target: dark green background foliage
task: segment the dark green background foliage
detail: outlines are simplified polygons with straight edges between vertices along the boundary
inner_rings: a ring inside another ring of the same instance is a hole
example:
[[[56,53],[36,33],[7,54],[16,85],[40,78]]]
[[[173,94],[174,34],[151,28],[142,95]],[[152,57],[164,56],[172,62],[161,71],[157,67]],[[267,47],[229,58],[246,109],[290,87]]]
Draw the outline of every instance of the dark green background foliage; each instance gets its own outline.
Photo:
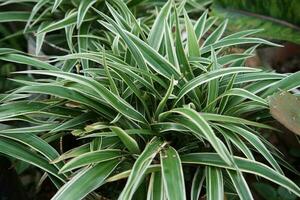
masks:
[[[249,12],[254,14],[258,14],[271,17],[291,23],[300,26],[300,14],[299,16],[300,5],[299,0],[214,0],[215,3],[221,5],[222,7]]]
[[[213,3],[212,10],[213,14],[220,17],[229,19],[229,27],[232,31],[249,29],[258,28],[264,30],[258,35],[272,39],[275,39],[289,41],[296,43],[300,43],[300,17],[299,12],[300,8],[300,4],[298,0],[214,0]]]

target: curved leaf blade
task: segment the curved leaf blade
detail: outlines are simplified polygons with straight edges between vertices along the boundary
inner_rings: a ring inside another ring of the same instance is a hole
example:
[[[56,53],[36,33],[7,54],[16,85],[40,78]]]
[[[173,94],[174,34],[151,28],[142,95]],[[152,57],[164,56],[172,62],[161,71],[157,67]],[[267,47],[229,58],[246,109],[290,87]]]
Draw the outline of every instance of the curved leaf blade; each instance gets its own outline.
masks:
[[[184,200],[186,199],[185,188],[183,172],[180,159],[178,154],[176,150],[175,149],[171,147],[167,147],[167,148],[162,150],[160,153],[161,162],[162,170],[162,176],[164,184],[164,186],[167,196],[168,199],[177,200]]]
[[[91,192],[99,187],[104,184],[106,179],[113,171],[118,165],[120,162],[116,160],[111,160],[113,161],[107,161],[85,169],[81,171],[63,186],[59,190],[52,199],[53,200],[79,199],[82,199]]]

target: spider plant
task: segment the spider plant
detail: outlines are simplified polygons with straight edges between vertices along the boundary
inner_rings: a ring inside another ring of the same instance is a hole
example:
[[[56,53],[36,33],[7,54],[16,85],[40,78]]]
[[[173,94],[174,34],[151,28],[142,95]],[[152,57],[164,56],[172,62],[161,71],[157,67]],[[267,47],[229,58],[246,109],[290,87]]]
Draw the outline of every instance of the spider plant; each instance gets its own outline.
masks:
[[[208,200],[240,198],[246,200],[253,199],[245,174],[261,177],[279,185],[300,197],[300,188],[284,174],[283,167],[298,173],[284,160],[283,155],[262,136],[263,131],[275,129],[266,123],[272,119],[269,113],[268,97],[281,90],[289,91],[300,86],[300,73],[290,74],[278,74],[244,66],[245,59],[251,56],[258,45],[277,45],[262,39],[251,37],[257,30],[248,30],[225,36],[226,20],[218,26],[213,26],[217,19],[208,17],[207,10],[196,20],[191,19],[185,8],[185,2],[177,4],[170,0],[160,9],[155,18],[146,16],[136,17],[123,1],[116,1],[112,4],[106,3],[106,13],[99,10],[97,6],[89,7],[99,28],[84,30],[78,34],[71,31],[66,36],[70,54],[51,56],[48,61],[42,61],[31,55],[9,49],[2,49],[0,59],[9,62],[14,62],[31,66],[34,70],[19,71],[14,74],[28,74],[28,79],[12,79],[22,86],[1,96],[0,121],[11,127],[0,131],[0,152],[41,168],[59,190],[52,199],[56,200],[94,198],[103,194],[109,184],[119,200],[138,199],[196,200],[205,195]],[[72,148],[60,153],[54,142],[60,140],[60,147],[64,147],[64,141],[67,135],[77,139]],[[247,45],[248,49],[243,53],[237,54],[231,53],[230,48],[238,45]],[[38,36],[47,32],[54,24],[46,24],[44,28],[37,30]],[[66,20],[63,24],[67,29],[75,23],[71,20]],[[73,44],[73,36],[84,39]],[[80,27],[88,27],[90,23],[83,22]],[[110,198],[115,198],[111,193]]]

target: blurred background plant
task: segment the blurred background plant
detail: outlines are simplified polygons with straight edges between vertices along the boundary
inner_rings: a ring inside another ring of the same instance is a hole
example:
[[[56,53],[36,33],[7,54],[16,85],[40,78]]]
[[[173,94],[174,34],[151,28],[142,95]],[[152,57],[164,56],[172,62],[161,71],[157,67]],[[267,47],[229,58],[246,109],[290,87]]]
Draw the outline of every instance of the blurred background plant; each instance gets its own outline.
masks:
[[[300,42],[300,16],[298,12],[300,8],[299,0],[266,0],[262,1],[258,0],[213,0],[212,10],[212,14],[221,18],[229,20],[229,24],[228,28],[232,31],[252,29],[264,29],[260,33],[256,34],[261,37],[265,37],[269,39],[275,39],[280,40],[287,41],[299,44]]]

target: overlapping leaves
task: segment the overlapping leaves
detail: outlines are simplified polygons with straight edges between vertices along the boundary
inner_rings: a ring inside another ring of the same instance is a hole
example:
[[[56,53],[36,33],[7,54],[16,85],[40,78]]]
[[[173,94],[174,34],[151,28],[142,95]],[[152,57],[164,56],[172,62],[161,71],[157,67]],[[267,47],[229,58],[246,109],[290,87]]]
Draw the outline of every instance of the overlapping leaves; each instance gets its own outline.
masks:
[[[186,199],[188,195],[186,184],[192,183],[191,199],[197,199],[202,195],[207,195],[207,199],[223,199],[226,193],[234,193],[242,199],[253,199],[243,173],[251,173],[265,178],[286,188],[299,196],[300,190],[297,185],[285,177],[277,159],[279,156],[275,149],[258,134],[260,130],[273,128],[256,119],[258,112],[268,115],[268,101],[266,97],[276,91],[278,85],[282,89],[290,90],[299,86],[300,82],[295,79],[299,74],[281,75],[243,66],[245,59],[249,57],[255,46],[241,54],[226,54],[229,47],[242,44],[258,44],[276,45],[270,42],[249,36],[256,31],[245,31],[226,36],[226,21],[217,27],[212,28],[215,20],[208,17],[207,11],[196,21],[190,18],[184,2],[178,5],[170,0],[160,10],[156,19],[151,24],[143,18],[136,18],[123,1],[115,0],[112,4],[108,4],[105,13],[101,8],[100,1],[81,1],[78,10],[67,13],[64,19],[39,29],[38,35],[65,28],[69,55],[51,57],[51,64],[18,52],[3,50],[0,56],[1,60],[30,66],[35,69],[15,73],[29,76],[34,79],[12,79],[23,86],[0,96],[0,123],[22,122],[23,126],[11,126],[0,131],[0,152],[32,164],[46,171],[53,182],[60,188],[53,199],[80,199],[92,194],[94,190],[105,187],[105,183],[127,178],[126,183],[120,190],[119,199],[131,199],[137,196],[143,199]],[[60,155],[50,144],[63,138],[67,133],[81,139],[80,145]],[[46,5],[51,4],[53,13],[64,6],[65,1],[41,1],[34,6],[35,11]],[[106,29],[101,31],[89,28],[88,22],[94,22]],[[254,152],[259,152],[267,164],[255,160]],[[198,169],[193,175],[185,169]],[[26,27],[31,27],[35,24],[30,20]],[[225,185],[225,179],[229,181],[232,187]],[[31,19],[35,19],[35,12],[31,12]],[[79,29],[78,34],[74,32],[75,26]],[[40,37],[38,47],[42,48]]]

